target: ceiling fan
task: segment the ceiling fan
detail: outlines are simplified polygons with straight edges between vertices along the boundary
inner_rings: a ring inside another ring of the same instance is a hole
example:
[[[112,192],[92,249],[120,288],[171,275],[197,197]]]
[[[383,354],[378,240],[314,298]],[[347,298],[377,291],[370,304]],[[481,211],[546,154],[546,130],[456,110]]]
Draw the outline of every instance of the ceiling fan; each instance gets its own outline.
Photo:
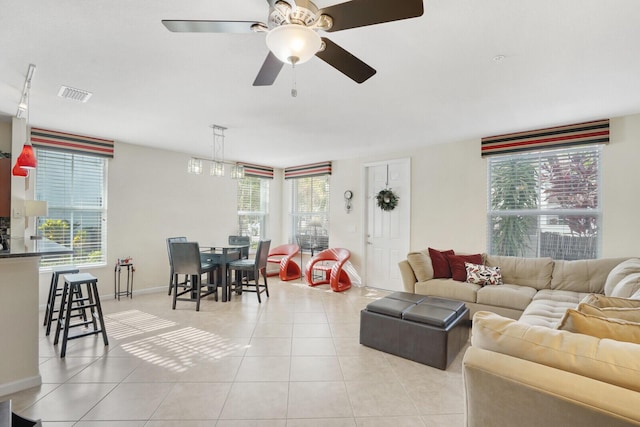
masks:
[[[332,41],[319,35],[318,31],[332,32],[421,16],[424,10],[422,0],[353,0],[320,9],[310,0],[267,0],[269,7],[268,24],[252,21],[186,20],[162,20],[163,25],[172,32],[237,33],[265,32],[269,52],[253,84],[255,86],[271,86],[285,63],[294,65],[304,63],[315,55],[347,76],[358,83],[364,82],[376,73],[374,69]]]

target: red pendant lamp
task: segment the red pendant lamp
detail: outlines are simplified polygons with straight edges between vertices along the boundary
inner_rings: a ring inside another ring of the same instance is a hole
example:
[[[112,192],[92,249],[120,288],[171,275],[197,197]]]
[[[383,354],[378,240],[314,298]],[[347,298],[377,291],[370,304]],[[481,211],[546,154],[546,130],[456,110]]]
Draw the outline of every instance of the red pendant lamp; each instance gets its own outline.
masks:
[[[35,169],[37,165],[37,161],[34,153],[32,145],[26,142],[23,147],[22,151],[17,160],[17,165],[22,168],[27,169]]]
[[[16,163],[12,170],[12,174],[13,176],[26,177],[28,176],[28,170],[22,167],[16,161]]]
[[[29,131],[28,127],[29,121],[30,106],[29,102],[31,83],[35,69],[35,65],[30,64],[25,81],[21,102],[18,108],[17,117],[20,117],[22,113],[26,112],[26,127],[27,137],[20,154],[12,171],[13,176],[27,176],[30,169],[35,169],[37,165],[37,161],[31,144],[29,140]]]

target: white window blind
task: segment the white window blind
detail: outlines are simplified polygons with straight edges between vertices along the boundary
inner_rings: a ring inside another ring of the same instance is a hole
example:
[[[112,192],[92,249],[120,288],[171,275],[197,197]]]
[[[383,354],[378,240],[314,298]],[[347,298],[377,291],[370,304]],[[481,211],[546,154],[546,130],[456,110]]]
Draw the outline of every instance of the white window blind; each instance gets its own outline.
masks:
[[[292,233],[294,237],[294,242],[300,245],[302,249],[323,249],[328,247],[329,225],[330,176],[324,175],[292,179],[292,193],[293,197],[292,204]]]
[[[538,257],[538,256],[569,260],[597,258],[599,251],[601,235],[601,170],[600,166],[601,146],[596,146],[544,151],[531,153],[490,157],[488,161],[489,190],[488,231],[489,253],[499,255]]]
[[[261,178],[252,176],[246,176],[238,181],[237,192],[238,228],[238,235],[251,236],[251,247],[256,250],[259,240],[267,236],[267,219],[269,211],[269,187],[270,179]]]
[[[106,158],[68,153],[40,148],[37,152],[38,167],[36,171],[36,184],[35,191],[37,200],[46,200],[48,204],[48,216],[38,218],[38,233],[49,239],[73,249],[73,255],[44,256],[41,260],[41,268],[62,264],[87,265],[106,265],[106,205],[105,194],[106,172]]]

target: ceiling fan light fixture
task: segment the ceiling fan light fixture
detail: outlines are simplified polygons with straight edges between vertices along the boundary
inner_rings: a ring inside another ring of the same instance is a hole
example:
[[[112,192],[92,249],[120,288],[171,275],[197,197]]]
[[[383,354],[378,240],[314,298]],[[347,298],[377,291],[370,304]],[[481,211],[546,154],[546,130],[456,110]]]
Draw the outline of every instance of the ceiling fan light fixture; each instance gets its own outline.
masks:
[[[266,37],[266,42],[269,49],[280,61],[290,64],[300,64],[306,62],[310,59],[320,50],[322,43],[321,38],[316,31],[303,25],[295,24],[290,24],[277,27],[270,31]]]

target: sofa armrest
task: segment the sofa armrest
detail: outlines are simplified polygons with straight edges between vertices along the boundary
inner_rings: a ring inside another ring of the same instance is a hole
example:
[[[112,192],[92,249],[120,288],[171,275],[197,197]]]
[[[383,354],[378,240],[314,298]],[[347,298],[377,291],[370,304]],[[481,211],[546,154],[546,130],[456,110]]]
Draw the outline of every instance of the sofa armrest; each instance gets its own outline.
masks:
[[[404,292],[415,293],[415,285],[417,281],[416,277],[413,270],[411,266],[407,260],[401,260],[398,264],[403,282]]]
[[[464,355],[463,364],[463,377],[465,397],[466,427],[497,426],[512,426],[517,419],[519,427],[529,427],[545,425],[580,426],[623,426],[640,425],[640,393],[597,380],[507,355],[470,346]]]

